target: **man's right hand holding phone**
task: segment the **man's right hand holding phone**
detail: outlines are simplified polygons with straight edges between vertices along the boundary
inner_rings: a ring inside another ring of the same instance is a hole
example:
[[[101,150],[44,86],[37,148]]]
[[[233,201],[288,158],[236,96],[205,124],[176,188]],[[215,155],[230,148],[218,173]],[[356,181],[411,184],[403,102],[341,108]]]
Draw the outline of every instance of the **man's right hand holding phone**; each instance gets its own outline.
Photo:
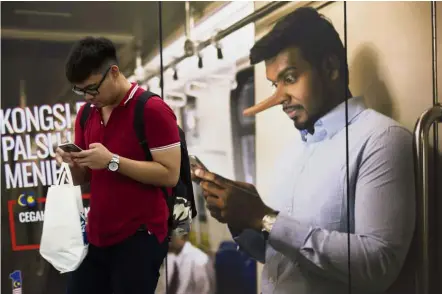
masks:
[[[56,152],[56,160],[59,165],[61,165],[63,162],[68,164],[70,166],[68,167],[74,168],[79,167],[73,160],[70,152],[66,152],[64,151],[59,147],[57,147]]]
[[[80,166],[73,160],[72,154],[71,152],[67,152],[63,150],[59,147],[57,147],[56,151],[56,155],[55,157],[58,164],[60,165],[64,162],[65,163],[67,163],[70,168],[74,182],[75,185],[81,185],[90,180],[90,173],[88,169]]]
[[[222,223],[226,223],[236,230],[241,231],[245,229],[251,229],[260,231],[262,228],[262,220],[265,215],[275,212],[263,202],[256,188],[251,184],[229,180],[207,170],[197,168],[193,170],[193,178],[199,178],[200,184],[203,190],[203,195],[206,201],[206,206],[213,217]]]

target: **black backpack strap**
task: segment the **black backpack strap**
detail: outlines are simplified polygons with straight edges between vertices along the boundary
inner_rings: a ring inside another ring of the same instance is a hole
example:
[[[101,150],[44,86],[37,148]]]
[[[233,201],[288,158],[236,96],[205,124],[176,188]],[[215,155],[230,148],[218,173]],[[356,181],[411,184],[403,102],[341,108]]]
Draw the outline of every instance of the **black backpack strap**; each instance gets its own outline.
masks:
[[[83,130],[84,130],[85,125],[90,113],[91,109],[91,105],[90,103],[86,103],[83,109],[80,119],[80,125]]]
[[[153,161],[153,160],[148,144],[147,139],[145,135],[145,128],[144,113],[145,105],[149,99],[153,96],[158,96],[150,91],[145,91],[140,95],[136,101],[134,116],[134,129],[139,142],[145,154],[146,161]],[[174,200],[173,197],[169,197],[166,187],[160,187],[163,193],[167,204],[169,208],[169,213],[173,213],[173,204]]]
[[[190,164],[189,157],[187,149],[187,145],[184,131],[178,126],[180,138],[181,150],[181,156],[180,179],[180,184],[186,183],[183,188],[185,191],[181,191],[179,195],[186,195],[187,200],[191,202],[192,218],[197,216],[196,204],[194,200],[194,193],[192,184]]]
[[[153,159],[150,151],[148,145],[147,139],[145,135],[144,107],[147,102],[152,96],[157,96],[153,92],[145,91],[140,95],[136,101],[134,116],[134,129],[139,142],[144,152],[146,157],[146,161],[152,161]]]

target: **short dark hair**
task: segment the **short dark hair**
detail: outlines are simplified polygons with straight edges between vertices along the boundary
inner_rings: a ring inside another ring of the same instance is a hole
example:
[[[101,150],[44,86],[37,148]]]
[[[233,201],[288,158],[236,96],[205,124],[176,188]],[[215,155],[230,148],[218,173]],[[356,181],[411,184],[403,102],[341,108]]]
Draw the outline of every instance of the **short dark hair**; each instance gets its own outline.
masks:
[[[328,20],[315,9],[310,7],[301,7],[289,14],[277,23],[270,32],[255,43],[250,52],[250,58],[251,64],[255,64],[265,60],[269,60],[275,57],[283,50],[293,46],[299,48],[304,58],[313,66],[319,69],[324,58],[334,55],[338,58],[340,65],[340,71],[341,77],[348,76],[348,68],[346,60],[346,52],[339,35],[329,20]]]
[[[97,74],[104,70],[106,70],[103,68],[111,65],[111,63],[118,64],[116,49],[112,41],[102,37],[97,38],[91,37],[86,37],[86,38],[79,40],[72,48],[66,63],[65,70],[67,79],[72,83],[80,83],[84,81],[92,74]]]

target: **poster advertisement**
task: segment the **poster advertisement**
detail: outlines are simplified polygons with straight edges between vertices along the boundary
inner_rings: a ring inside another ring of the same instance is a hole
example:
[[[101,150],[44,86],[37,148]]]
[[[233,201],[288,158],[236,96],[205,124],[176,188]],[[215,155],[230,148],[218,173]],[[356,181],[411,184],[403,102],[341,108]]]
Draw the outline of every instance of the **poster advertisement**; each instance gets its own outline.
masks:
[[[37,105],[27,106],[25,99],[21,96],[20,105],[16,107],[7,107],[0,109],[1,151],[1,196],[2,218],[1,226],[2,268],[1,293],[52,294],[65,293],[66,276],[60,274],[38,254],[43,224],[47,188],[55,183],[60,171],[55,159],[55,149],[60,143],[74,140],[74,127],[76,114],[82,103],[58,103],[51,105]],[[89,196],[87,188],[83,188],[83,196],[86,213],[89,208]]]

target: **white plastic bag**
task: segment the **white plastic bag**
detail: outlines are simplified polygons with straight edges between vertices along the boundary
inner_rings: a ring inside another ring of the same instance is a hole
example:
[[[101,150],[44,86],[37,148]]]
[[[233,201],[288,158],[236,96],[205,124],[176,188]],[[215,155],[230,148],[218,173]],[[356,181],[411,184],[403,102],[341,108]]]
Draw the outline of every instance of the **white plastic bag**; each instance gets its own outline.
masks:
[[[51,186],[48,190],[45,208],[43,228],[40,246],[40,253],[42,257],[54,266],[54,268],[63,273],[73,271],[79,267],[87,253],[88,247],[88,243],[86,235],[86,217],[84,211],[80,186],[74,186],[72,177],[69,166],[63,162],[61,172],[55,185]],[[65,184],[66,179],[69,181]]]

